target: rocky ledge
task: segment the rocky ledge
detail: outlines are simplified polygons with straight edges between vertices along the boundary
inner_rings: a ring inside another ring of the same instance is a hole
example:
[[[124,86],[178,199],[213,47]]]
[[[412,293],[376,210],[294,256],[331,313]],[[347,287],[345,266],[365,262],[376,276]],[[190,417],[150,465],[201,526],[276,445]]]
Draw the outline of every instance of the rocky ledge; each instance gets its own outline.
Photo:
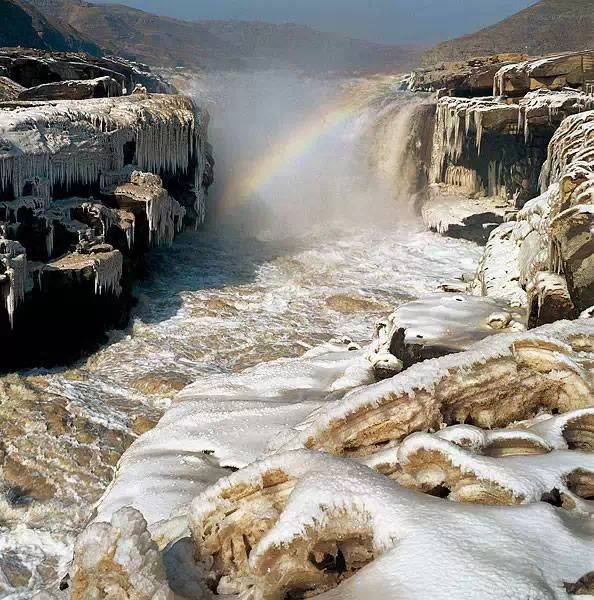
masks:
[[[0,105],[0,329],[3,340],[2,367],[8,369],[23,365],[56,363],[76,356],[89,344],[95,343],[108,327],[125,324],[131,304],[131,281],[149,247],[170,243],[184,225],[203,223],[206,212],[205,196],[212,179],[212,161],[207,139],[208,115],[186,97],[168,93],[173,89],[142,66],[117,59],[98,59],[84,55],[0,50],[0,65],[4,70],[4,97],[14,96]]]

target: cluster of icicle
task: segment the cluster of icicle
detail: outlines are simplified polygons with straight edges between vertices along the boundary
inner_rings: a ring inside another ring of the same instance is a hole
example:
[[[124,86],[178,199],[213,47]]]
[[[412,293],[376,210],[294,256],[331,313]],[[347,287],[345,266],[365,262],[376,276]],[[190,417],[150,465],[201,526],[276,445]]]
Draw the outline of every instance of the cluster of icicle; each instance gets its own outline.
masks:
[[[496,124],[498,129],[507,130],[514,129],[517,118],[517,108],[500,102],[492,98],[467,98],[445,97],[439,100],[437,107],[435,132],[434,136],[431,181],[435,183],[443,182],[444,170],[447,163],[459,161],[463,153],[465,140],[470,136],[474,137],[477,152],[480,156],[486,116],[492,117],[488,124]]]
[[[1,292],[5,308],[8,314],[11,327],[14,327],[14,317],[17,306],[24,298],[27,273],[27,260],[25,250],[18,242],[12,240],[0,239],[0,262],[4,267],[4,273],[5,281],[2,281]]]
[[[175,236],[183,227],[183,220],[186,213],[185,209],[162,188],[159,194],[150,197],[146,203],[146,211],[149,228],[149,243],[154,245],[171,244]]]
[[[100,295],[112,293],[119,296],[122,290],[121,286],[121,282],[123,270],[123,256],[118,250],[110,252],[94,254],[94,261],[93,266],[95,274],[95,294]]]
[[[136,163],[140,169],[157,173],[166,172],[173,175],[187,173],[197,163],[200,181],[203,174],[206,118],[190,99],[182,96],[141,95],[76,101],[61,101],[50,104],[22,107],[0,113],[0,184],[3,190],[12,188],[15,196],[20,196],[27,181],[35,177],[42,177],[48,180],[52,189],[57,185],[68,188],[75,184],[90,185],[97,183],[102,173],[121,170],[124,166],[124,145],[130,142],[136,142]]]
[[[562,120],[568,116],[579,113],[594,110],[594,97],[578,90],[568,88],[560,91],[552,91],[545,89],[541,89],[530,92],[519,101],[518,124],[518,131],[524,131],[525,140],[528,141],[530,137],[530,127],[535,123],[556,126],[560,124]]]
[[[520,299],[526,303],[526,289],[540,289],[550,292],[552,288],[536,287],[545,274],[563,275],[565,270],[564,260],[557,235],[566,219],[569,223],[576,212],[584,214],[592,212],[594,203],[594,110],[567,117],[556,131],[549,145],[548,154],[540,175],[541,195],[529,201],[517,214],[516,220],[502,225],[494,231],[488,243],[477,273],[477,292],[494,297],[501,297],[509,301]],[[577,253],[588,238],[586,233],[576,236],[572,242],[575,246],[573,252]],[[587,285],[588,272],[583,271],[575,285]],[[559,281],[550,277],[547,281],[554,281],[557,288]]]

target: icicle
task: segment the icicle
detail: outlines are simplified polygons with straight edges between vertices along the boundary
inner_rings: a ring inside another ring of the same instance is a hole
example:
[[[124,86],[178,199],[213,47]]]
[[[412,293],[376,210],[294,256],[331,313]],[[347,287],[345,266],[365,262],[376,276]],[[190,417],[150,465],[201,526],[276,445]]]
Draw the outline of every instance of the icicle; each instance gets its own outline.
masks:
[[[4,305],[9,317],[11,328],[14,328],[14,315],[19,303],[24,299],[27,268],[27,260],[25,250],[19,243],[11,240],[0,240],[0,261],[4,266],[5,269],[4,274],[7,279],[1,289],[1,293],[4,300]]]
[[[121,281],[123,270],[123,256],[118,250],[107,253],[102,253],[94,255],[94,261],[93,266],[95,273],[95,293],[98,295],[112,293],[119,296],[122,290],[121,285]]]

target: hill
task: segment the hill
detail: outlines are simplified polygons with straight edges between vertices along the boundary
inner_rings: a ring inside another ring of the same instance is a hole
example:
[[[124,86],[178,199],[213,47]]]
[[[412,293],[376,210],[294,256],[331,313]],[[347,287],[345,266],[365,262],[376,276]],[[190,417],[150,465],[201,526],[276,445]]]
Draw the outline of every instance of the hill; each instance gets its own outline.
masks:
[[[83,51],[99,56],[100,51],[97,45],[82,36],[69,25],[43,13],[25,0],[0,0],[0,19],[3,24],[0,30],[0,45],[5,47],[20,46],[40,49],[60,51]]]
[[[207,21],[191,22],[159,16],[125,6],[93,4],[82,0],[32,0],[39,9],[48,15],[62,19],[75,29],[91,38],[107,52],[154,65],[168,67],[182,66],[209,69],[233,68],[248,69],[283,67],[295,67],[310,71],[345,70],[379,71],[404,69],[413,65],[419,57],[416,50],[406,46],[383,45],[320,32],[302,25],[238,21]]]
[[[443,61],[452,61],[506,52],[520,52],[535,56],[565,51],[571,51],[594,47],[594,0],[542,0],[532,6],[496,24],[469,35],[439,44],[423,56],[423,62],[428,65]]]

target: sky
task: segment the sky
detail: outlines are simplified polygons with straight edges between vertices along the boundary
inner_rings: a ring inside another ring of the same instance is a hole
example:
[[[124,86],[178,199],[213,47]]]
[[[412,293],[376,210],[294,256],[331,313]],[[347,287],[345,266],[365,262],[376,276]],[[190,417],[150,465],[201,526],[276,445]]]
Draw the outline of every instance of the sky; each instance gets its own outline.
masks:
[[[536,0],[94,0],[110,3],[121,3],[155,13],[188,20],[223,19],[259,20],[275,22],[294,22],[308,25],[320,30],[344,34],[353,37],[386,43],[432,43],[475,31],[480,28],[498,21],[532,4]]]

